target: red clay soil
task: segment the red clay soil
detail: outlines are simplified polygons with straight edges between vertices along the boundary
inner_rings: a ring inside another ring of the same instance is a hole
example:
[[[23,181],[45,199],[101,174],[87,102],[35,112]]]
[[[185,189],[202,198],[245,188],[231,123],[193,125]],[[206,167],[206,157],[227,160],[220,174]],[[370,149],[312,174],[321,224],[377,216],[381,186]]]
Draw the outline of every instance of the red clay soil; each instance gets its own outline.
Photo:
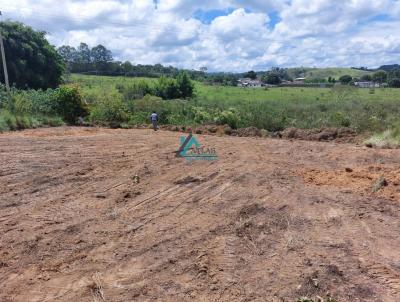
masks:
[[[195,135],[203,145],[217,149],[218,161],[198,161],[190,163],[175,156],[181,133],[164,131],[81,128],[64,127],[0,134],[0,301],[281,301],[296,301],[302,296],[318,301],[400,301],[400,150],[378,150],[346,144],[260,138]],[[382,175],[388,184],[372,194],[373,186]]]

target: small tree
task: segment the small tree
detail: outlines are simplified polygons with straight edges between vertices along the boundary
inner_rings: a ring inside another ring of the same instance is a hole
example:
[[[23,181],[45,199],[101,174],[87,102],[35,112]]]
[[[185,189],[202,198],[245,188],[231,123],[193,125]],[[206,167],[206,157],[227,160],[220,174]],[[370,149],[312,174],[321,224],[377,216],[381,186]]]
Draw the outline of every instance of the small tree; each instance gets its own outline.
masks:
[[[372,76],[370,74],[366,74],[361,77],[361,81],[372,81]]]
[[[247,72],[245,75],[245,77],[255,80],[257,77],[257,73],[252,70],[252,71]]]
[[[193,82],[190,79],[187,73],[187,72],[182,71],[178,74],[177,79],[177,84],[182,98],[189,98],[193,96],[194,86]]]
[[[381,70],[380,70],[376,72],[375,72],[372,77],[373,81],[378,83],[382,83],[386,82],[387,78],[387,73],[385,71]]]
[[[161,76],[158,81],[155,87],[155,90],[156,96],[162,97],[160,98],[164,99],[176,99],[180,98],[181,94],[176,80],[172,78],[164,77],[166,76]]]
[[[263,78],[263,82],[264,82],[271,85],[277,85],[281,83],[281,80],[278,74],[274,73],[267,73]]]
[[[339,80],[341,84],[346,85],[347,85],[353,80],[351,76],[349,75],[344,75],[340,77]]]
[[[88,109],[83,100],[79,88],[75,85],[64,85],[57,89],[55,95],[55,112],[63,118],[67,123],[74,124],[76,120],[79,116],[86,116],[88,113]]]

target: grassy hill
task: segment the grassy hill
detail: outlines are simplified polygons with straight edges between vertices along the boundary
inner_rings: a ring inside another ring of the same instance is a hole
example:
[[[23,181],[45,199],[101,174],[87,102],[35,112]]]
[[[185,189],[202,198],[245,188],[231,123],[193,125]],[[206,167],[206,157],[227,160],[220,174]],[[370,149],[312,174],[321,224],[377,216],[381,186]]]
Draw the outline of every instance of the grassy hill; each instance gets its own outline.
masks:
[[[288,71],[289,75],[294,78],[300,77],[304,77],[309,79],[316,78],[322,78],[327,79],[330,77],[337,79],[344,75],[349,75],[353,77],[360,77],[366,74],[370,74],[373,72],[367,71],[359,70],[348,68],[313,68],[300,67],[296,68],[289,68]]]

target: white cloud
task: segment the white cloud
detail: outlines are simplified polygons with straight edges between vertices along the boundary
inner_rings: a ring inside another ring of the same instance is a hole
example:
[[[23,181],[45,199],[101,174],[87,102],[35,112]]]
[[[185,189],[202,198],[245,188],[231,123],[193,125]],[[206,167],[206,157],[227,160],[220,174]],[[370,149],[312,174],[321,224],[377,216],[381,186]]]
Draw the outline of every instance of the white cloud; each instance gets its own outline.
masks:
[[[100,43],[111,49],[117,59],[143,64],[163,63],[188,68],[198,68],[206,65],[210,70],[241,71],[252,69],[266,69],[273,66],[377,66],[383,64],[400,62],[400,33],[399,29],[400,7],[400,0],[351,0],[347,1],[309,0],[276,1],[268,0],[158,0],[156,10],[154,0],[69,0],[56,2],[47,0],[0,0],[0,6],[4,11],[5,17],[24,22],[38,29],[47,31],[49,40],[58,47],[63,44],[78,45],[81,41],[93,46]],[[225,15],[210,17],[209,22],[203,23],[193,17],[198,10],[203,12],[219,10],[230,12]],[[279,14],[280,20],[273,20],[268,16],[272,12]],[[279,21],[273,28],[268,23]]]

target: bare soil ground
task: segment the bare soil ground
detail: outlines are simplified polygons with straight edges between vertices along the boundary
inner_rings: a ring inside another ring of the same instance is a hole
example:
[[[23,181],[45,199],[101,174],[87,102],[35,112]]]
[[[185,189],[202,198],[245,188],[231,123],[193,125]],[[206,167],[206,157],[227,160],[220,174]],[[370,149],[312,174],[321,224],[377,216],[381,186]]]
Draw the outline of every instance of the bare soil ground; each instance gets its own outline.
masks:
[[[177,132],[142,130],[120,130],[64,127],[0,134],[0,301],[274,301],[296,301],[301,297],[308,297],[318,301],[400,301],[400,150],[379,150],[346,144],[260,138],[227,137],[196,135],[202,144],[216,148],[219,159],[213,162],[200,161],[189,163],[175,156],[181,134]],[[388,184],[373,194],[372,187],[383,174]]]

